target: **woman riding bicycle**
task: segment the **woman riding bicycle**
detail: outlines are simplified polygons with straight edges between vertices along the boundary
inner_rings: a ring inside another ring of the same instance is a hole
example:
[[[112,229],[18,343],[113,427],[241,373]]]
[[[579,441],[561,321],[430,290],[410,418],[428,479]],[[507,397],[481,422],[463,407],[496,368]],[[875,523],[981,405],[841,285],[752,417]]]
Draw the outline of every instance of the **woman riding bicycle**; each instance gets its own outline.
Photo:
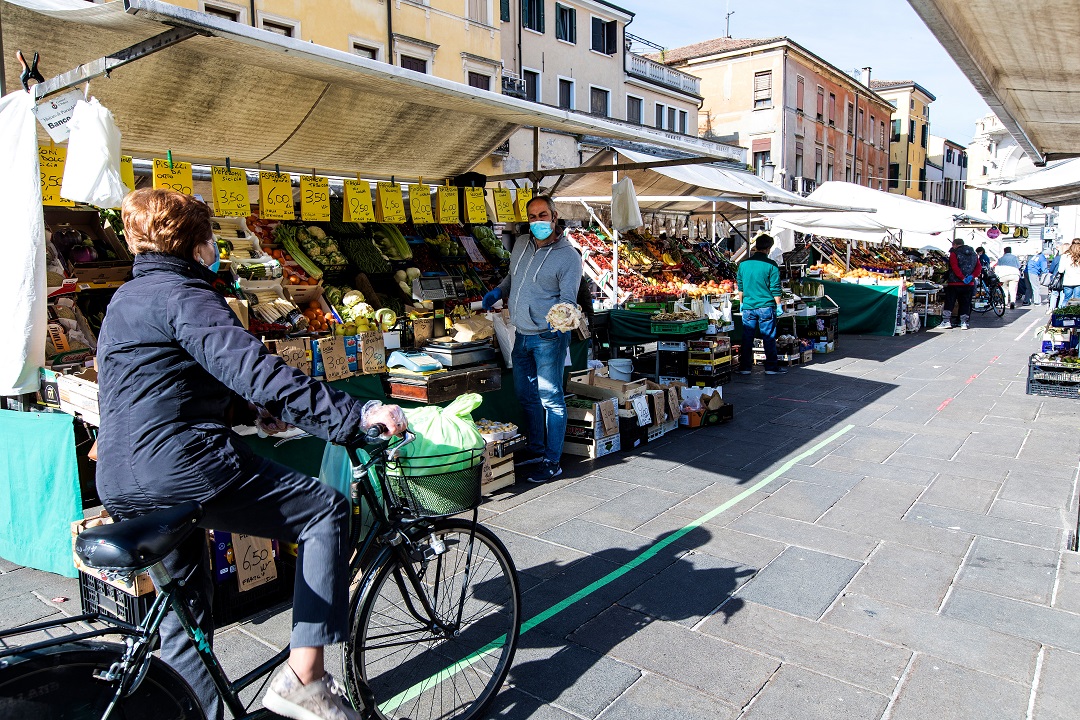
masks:
[[[125,197],[122,209],[125,238],[134,255],[133,279],[115,293],[100,332],[98,351],[100,423],[97,488],[104,505],[118,521],[193,499],[203,505],[202,527],[299,543],[289,661],[272,678],[263,704],[274,713],[296,719],[352,720],[358,717],[323,666],[323,646],[347,640],[349,502],[340,493],[310,477],[255,455],[230,426],[254,421],[271,433],[284,429],[278,418],[334,443],[360,444],[365,428],[385,424],[388,436],[404,432],[407,424],[399,407],[359,401],[285,364],[242,326],[223,298],[212,288],[219,262],[208,206],[192,197],[167,190],[138,189]],[[223,718],[223,708],[213,682],[180,623],[170,614],[161,624],[162,657],[193,686],[209,719]],[[163,562],[172,577],[188,578],[187,586],[195,591],[192,611],[209,640],[214,630],[209,606],[213,588],[204,536],[196,532]]]

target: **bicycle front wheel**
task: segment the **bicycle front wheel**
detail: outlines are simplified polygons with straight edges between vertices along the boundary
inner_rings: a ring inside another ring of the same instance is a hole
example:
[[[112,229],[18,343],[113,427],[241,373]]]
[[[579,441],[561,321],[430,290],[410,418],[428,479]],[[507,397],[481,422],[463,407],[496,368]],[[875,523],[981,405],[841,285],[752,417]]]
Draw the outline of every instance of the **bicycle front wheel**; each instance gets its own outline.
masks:
[[[365,578],[354,607],[350,637],[344,649],[345,678],[355,705],[361,700],[358,678],[371,689],[379,717],[418,720],[479,718],[494,699],[509,670],[515,652],[521,621],[520,589],[516,569],[502,542],[487,528],[451,518],[435,523],[430,534],[418,544],[426,556],[408,561],[419,582],[419,589],[411,580],[399,553],[394,552]],[[426,611],[421,592],[434,610],[434,618]]]
[[[1004,291],[1000,286],[996,286],[990,290],[990,302],[996,315],[1001,318],[1004,315],[1006,307],[1006,301]]]

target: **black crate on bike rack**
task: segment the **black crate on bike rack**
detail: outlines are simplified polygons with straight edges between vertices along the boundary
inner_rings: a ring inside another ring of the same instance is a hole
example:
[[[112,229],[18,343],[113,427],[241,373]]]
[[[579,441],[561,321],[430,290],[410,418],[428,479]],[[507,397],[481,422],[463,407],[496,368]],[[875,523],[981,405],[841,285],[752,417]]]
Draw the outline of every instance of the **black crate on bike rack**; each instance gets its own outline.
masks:
[[[147,614],[156,596],[153,592],[136,597],[123,590],[85,572],[79,571],[81,608],[84,613],[98,613],[137,626]]]

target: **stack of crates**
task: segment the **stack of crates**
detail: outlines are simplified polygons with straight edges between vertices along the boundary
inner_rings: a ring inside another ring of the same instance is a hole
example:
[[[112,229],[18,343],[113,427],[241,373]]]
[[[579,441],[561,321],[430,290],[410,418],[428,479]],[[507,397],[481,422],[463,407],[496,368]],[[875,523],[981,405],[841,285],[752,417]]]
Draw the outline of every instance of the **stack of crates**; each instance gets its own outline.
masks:
[[[724,335],[708,336],[702,339],[688,341],[688,362],[687,386],[718,387],[731,381],[732,371],[732,351],[730,338]]]

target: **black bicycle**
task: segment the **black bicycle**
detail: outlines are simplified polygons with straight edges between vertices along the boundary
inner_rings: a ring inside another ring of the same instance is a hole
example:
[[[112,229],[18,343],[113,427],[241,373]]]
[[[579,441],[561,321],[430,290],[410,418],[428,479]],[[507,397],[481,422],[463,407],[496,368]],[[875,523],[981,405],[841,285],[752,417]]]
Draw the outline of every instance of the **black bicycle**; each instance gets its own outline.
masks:
[[[365,718],[425,720],[481,717],[503,684],[514,657],[521,623],[520,587],[515,566],[501,540],[477,522],[483,449],[407,458],[396,454],[412,437],[391,441],[380,439],[375,428],[362,449],[346,448],[352,467],[351,497],[353,502],[350,631],[343,653],[343,676],[351,700]],[[124,578],[147,569],[159,593],[138,627],[97,613],[0,630],[0,638],[43,633],[84,622],[99,624],[92,630],[35,642],[0,652],[0,717],[75,720],[202,720],[205,716],[189,684],[152,653],[161,621],[169,611],[176,612],[234,718],[269,718],[264,708],[250,713],[239,692],[263,679],[288,657],[288,647],[236,681],[229,680],[187,607],[185,582],[169,576],[160,562],[197,528],[202,506],[190,502],[127,521],[88,529],[78,536],[75,551],[87,566]],[[123,644],[102,641],[108,635],[121,637]],[[472,509],[472,519],[455,517]]]
[[[976,287],[971,308],[976,312],[985,313],[992,309],[999,318],[1004,315],[1006,307],[1006,300],[1004,290],[1000,281],[994,273],[987,271],[976,282]]]

